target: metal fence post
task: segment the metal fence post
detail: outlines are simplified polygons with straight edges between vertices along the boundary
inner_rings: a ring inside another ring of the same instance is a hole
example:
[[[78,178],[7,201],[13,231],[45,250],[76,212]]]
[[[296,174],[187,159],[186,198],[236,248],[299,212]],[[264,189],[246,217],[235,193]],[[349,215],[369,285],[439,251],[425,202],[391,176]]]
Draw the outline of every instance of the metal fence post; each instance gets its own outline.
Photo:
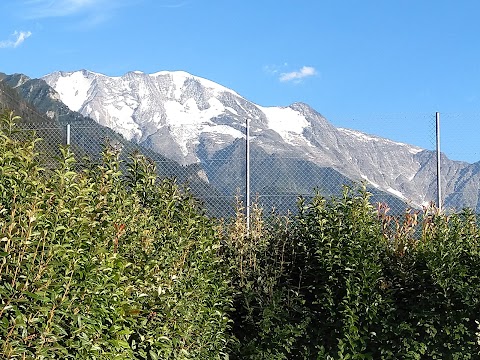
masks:
[[[66,145],[70,145],[70,124],[67,124],[66,127]]]
[[[442,208],[442,204],[441,183],[441,163],[440,142],[440,113],[436,111],[436,143],[437,165],[437,205],[439,210],[443,209]]]
[[[245,186],[246,184],[246,219],[247,235],[249,235],[250,229],[250,156],[249,131],[250,133],[249,124],[249,119],[247,116],[246,121],[246,165],[245,163],[246,171],[246,181]]]

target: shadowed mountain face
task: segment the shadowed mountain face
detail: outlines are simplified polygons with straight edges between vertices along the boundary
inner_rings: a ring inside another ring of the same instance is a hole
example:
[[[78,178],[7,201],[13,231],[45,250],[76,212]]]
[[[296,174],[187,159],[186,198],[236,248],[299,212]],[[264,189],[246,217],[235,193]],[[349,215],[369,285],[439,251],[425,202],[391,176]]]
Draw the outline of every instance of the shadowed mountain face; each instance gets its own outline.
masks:
[[[57,92],[41,79],[30,79],[24,75],[19,74],[11,75],[0,74],[0,109],[13,110],[15,114],[21,117],[18,128],[33,130],[43,141],[38,144],[41,155],[47,163],[60,154],[59,145],[66,144],[66,124],[70,124],[71,146],[80,167],[85,166],[91,166],[93,162],[100,160],[100,155],[107,143],[121,149],[120,159],[124,165],[131,154],[138,153],[142,154],[156,163],[157,172],[160,177],[176,178],[179,183],[188,185],[195,195],[201,199],[208,197],[209,202],[204,204],[211,215],[221,215],[233,208],[232,199],[226,199],[206,181],[202,169],[196,164],[185,166],[180,164],[134,142],[129,141],[116,132],[79,113],[68,108],[61,100]]]
[[[247,118],[249,123],[251,146],[251,178],[252,198],[256,195],[267,204],[279,207],[286,202],[293,205],[298,194],[309,195],[317,188],[324,195],[339,194],[342,184],[365,182],[374,195],[374,201],[385,201],[404,209],[405,203],[418,207],[436,198],[436,158],[433,152],[353,130],[336,128],[320,114],[306,104],[296,103],[288,107],[263,107],[250,102],[231,90],[207,80],[182,72],[161,72],[150,75],[134,71],[121,77],[111,77],[83,70],[69,73],[59,72],[48,75],[41,79],[30,79],[23,75],[0,75],[0,99],[6,108],[15,105],[22,117],[31,121],[57,123],[59,135],[64,137],[63,124],[72,123],[72,147],[78,147],[77,153],[93,156],[99,152],[106,138],[114,139],[125,149],[139,149],[162,165],[160,171],[161,175],[177,177],[181,181],[188,180],[193,190],[209,201],[224,199],[230,201],[233,194],[243,194],[245,189],[245,139]],[[442,179],[444,186],[445,206],[455,208],[470,207],[479,210],[478,190],[480,185],[479,165],[449,160],[442,155]],[[48,133],[41,136],[48,139]]]
[[[348,129],[336,128],[320,114],[306,104],[296,103],[286,107],[262,107],[247,100],[232,90],[208,80],[183,72],[172,72],[164,71],[153,74],[130,72],[121,77],[111,77],[83,70],[75,72],[55,72],[42,78],[58,92],[60,98],[69,108],[92,118],[99,123],[112,128],[131,140],[144,145],[154,151],[184,164],[199,163],[212,165],[214,170],[205,168],[209,181],[213,183],[230,172],[212,163],[233,160],[236,152],[227,150],[241,139],[245,138],[247,119],[249,124],[252,148],[272,159],[268,164],[252,156],[252,169],[259,164],[263,164],[262,174],[267,176],[261,185],[254,177],[252,184],[257,191],[268,187],[272,188],[272,176],[279,176],[294,165],[301,169],[295,181],[282,184],[282,190],[300,189],[300,184],[315,185],[320,188],[326,186],[316,176],[312,176],[311,169],[329,169],[345,179],[356,182],[365,180],[372,189],[387,193],[417,208],[436,199],[436,158],[433,152],[409,145]],[[445,206],[454,208],[471,207],[475,209],[479,208],[478,193],[480,178],[477,165],[454,161],[442,157]],[[336,184],[337,180],[323,179]],[[290,162],[289,166],[281,165]]]

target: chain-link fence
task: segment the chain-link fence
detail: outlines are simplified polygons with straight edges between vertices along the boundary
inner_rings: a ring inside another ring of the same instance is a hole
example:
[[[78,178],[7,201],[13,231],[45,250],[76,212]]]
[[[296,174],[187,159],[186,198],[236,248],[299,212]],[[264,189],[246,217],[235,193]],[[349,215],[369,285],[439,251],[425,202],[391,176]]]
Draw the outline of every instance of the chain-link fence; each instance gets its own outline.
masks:
[[[401,168],[395,170],[396,164],[390,165],[394,167],[393,175],[385,175],[389,170],[381,168],[382,162],[368,164],[356,159],[348,160],[354,165],[341,167],[326,166],[310,159],[308,153],[303,156],[290,153],[268,152],[254,139],[249,142],[248,151],[245,136],[223,143],[219,140],[214,151],[198,154],[197,161],[191,161],[180,164],[170,158],[180,158],[182,154],[171,156],[153,151],[146,141],[144,146],[125,140],[123,136],[106,127],[101,126],[93,121],[79,121],[68,124],[52,123],[30,123],[22,122],[20,126],[22,130],[34,130],[38,136],[44,139],[39,145],[41,156],[49,163],[58,154],[59,144],[69,143],[77,161],[79,167],[100,160],[103,147],[108,144],[119,149],[121,160],[125,163],[131,153],[140,152],[155,162],[160,177],[175,177],[180,184],[185,184],[198,199],[203,203],[209,214],[218,217],[228,217],[234,213],[237,200],[245,206],[250,202],[257,202],[267,212],[273,210],[279,213],[296,212],[299,197],[309,199],[317,192],[325,197],[341,196],[345,185],[353,187],[358,186],[363,181],[371,195],[372,203],[387,203],[394,213],[402,213],[408,208],[418,208],[436,200],[436,156],[433,150],[418,155],[419,168],[414,176],[407,174],[409,170]],[[480,179],[476,184],[472,167],[472,177],[468,180],[464,175],[464,181],[471,181],[471,192],[467,193],[445,174],[444,189],[445,199],[448,204],[464,204],[477,209]],[[357,177],[351,175],[352,168],[359,171],[363,168],[372,169]],[[378,144],[376,151],[387,151],[387,145]],[[446,162],[445,166],[451,170],[451,164]],[[393,161],[395,154],[391,155],[388,161]],[[434,115],[427,121],[434,122]],[[406,149],[412,153],[418,150]]]
[[[477,212],[480,212],[480,148],[478,142],[478,135],[480,132],[480,113],[469,112],[467,113],[453,113],[443,112],[440,114],[441,132],[441,150],[442,154],[441,163],[441,185],[442,201],[445,207],[458,211],[465,207],[470,208]],[[447,153],[447,157],[442,155]]]
[[[132,155],[138,153],[143,155],[155,163],[157,175],[161,178],[173,178],[181,185],[189,189],[203,204],[209,214],[213,216],[224,217],[232,215],[235,210],[237,194],[241,202],[245,200],[241,195],[245,177],[242,179],[237,176],[232,180],[222,182],[219,177],[215,177],[214,186],[209,180],[207,175],[209,168],[208,164],[213,164],[213,162],[183,165],[148,148],[127,140],[121,135],[107,127],[101,126],[93,121],[80,121],[67,124],[62,124],[54,121],[33,123],[21,121],[14,136],[24,138],[34,136],[41,139],[36,145],[36,150],[39,155],[39,160],[48,167],[53,168],[58,164],[57,159],[61,157],[60,147],[68,144],[76,160],[74,165],[76,169],[89,168],[102,162],[102,155],[106,146],[119,150],[120,166],[121,170],[126,174],[126,165]],[[232,160],[228,162],[241,162],[242,159]],[[220,165],[218,158],[215,163]]]

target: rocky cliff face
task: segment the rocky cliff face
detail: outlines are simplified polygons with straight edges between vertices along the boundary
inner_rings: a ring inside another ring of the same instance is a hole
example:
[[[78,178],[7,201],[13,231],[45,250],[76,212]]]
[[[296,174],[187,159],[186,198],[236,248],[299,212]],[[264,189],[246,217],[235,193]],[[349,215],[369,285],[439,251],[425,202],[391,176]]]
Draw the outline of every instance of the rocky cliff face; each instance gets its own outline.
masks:
[[[43,141],[38,144],[42,159],[49,164],[54,156],[60,156],[59,145],[65,144],[66,140],[65,124],[71,124],[71,145],[76,157],[78,166],[91,166],[93,162],[99,160],[103,148],[107,140],[122,149],[120,160],[125,164],[130,154],[138,152],[153,160],[157,165],[157,173],[162,177],[175,177],[180,184],[188,181],[194,194],[200,198],[210,197],[205,205],[209,212],[214,215],[222,214],[231,208],[230,202],[222,198],[216,189],[209,184],[202,169],[196,164],[184,166],[136,143],[128,141],[108,127],[103,126],[91,119],[67,107],[60,99],[60,95],[42,79],[31,79],[21,74],[8,75],[0,74],[0,109],[5,108],[13,111],[22,118],[19,127],[34,130]],[[86,164],[82,158],[86,156],[90,159]]]
[[[309,168],[330,168],[342,177],[355,181],[365,181],[373,188],[390,194],[414,206],[421,206],[436,198],[436,158],[432,152],[413,146],[348,129],[336,128],[319,113],[306,104],[296,103],[286,107],[265,107],[252,103],[233,91],[211,81],[183,72],[170,72],[164,71],[153,74],[130,72],[120,77],[111,77],[83,70],[75,72],[55,72],[42,78],[58,93],[60,99],[73,111],[77,111],[122,134],[125,138],[144,145],[158,153],[185,164],[201,163],[205,164],[216,159],[226,160],[239,152],[227,151],[245,137],[247,120],[249,124],[252,148],[258,148],[258,154],[277,159],[265,172],[279,172],[271,166],[278,166],[280,160],[295,159],[304,163],[303,170],[308,178]],[[452,161],[443,156],[442,160],[445,206],[459,208],[466,206],[479,208],[478,190],[480,182],[479,165]],[[209,181],[220,178],[220,173],[208,171]],[[308,181],[308,185],[315,185],[314,181]]]

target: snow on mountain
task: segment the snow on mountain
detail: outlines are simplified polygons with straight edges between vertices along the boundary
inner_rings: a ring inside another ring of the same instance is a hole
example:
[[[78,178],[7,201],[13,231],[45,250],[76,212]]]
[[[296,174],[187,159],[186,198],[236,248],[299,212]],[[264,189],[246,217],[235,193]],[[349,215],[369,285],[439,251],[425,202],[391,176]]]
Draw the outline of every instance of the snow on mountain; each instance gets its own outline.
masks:
[[[309,123],[302,114],[292,108],[264,107],[249,103],[234,91],[206,79],[180,71],[162,71],[151,74],[146,74],[138,71],[130,72],[120,77],[112,77],[84,70],[73,72],[59,72],[48,75],[42,78],[58,92],[63,102],[70,108],[92,118],[101,124],[108,126],[122,134],[126,139],[143,142],[164,127],[168,131],[180,148],[184,162],[194,162],[199,160],[195,155],[195,148],[201,133],[225,134],[232,138],[244,138],[244,131],[240,130],[247,116],[252,119],[252,125],[262,130],[269,128],[279,134],[287,144],[296,145],[303,137],[302,133]],[[230,116],[238,120],[237,127],[224,124],[218,124],[218,118]]]
[[[87,99],[89,89],[90,89],[93,79],[85,77],[80,72],[76,72],[67,77],[59,77],[56,83],[56,90],[60,95],[63,102],[73,111],[79,111]]]
[[[216,98],[223,94],[239,97],[235,92],[209,80],[180,71],[171,72],[163,71],[152,74],[147,74],[138,71],[130,72],[120,77],[112,77],[83,70],[74,72],[59,72],[48,75],[42,78],[59,93],[62,100],[69,108],[92,118],[101,124],[108,126],[122,134],[126,139],[142,142],[162,128],[166,128],[180,148],[183,156],[190,162],[196,161],[191,150],[191,146],[205,129],[215,133],[225,133],[234,137],[244,136],[239,132],[219,126],[210,120],[227,112],[239,114],[231,107],[226,107]]]
[[[296,103],[286,107],[264,107],[250,102],[234,91],[211,81],[182,71],[162,71],[151,74],[133,71],[119,77],[112,77],[84,70],[73,72],[55,72],[42,78],[58,92],[63,102],[70,108],[94,119],[99,123],[110,127],[128,139],[141,143],[159,153],[185,164],[195,163],[215,156],[218,152],[234,143],[235,139],[244,138],[246,119],[249,119],[252,144],[259,147],[268,154],[307,160],[318,166],[332,168],[352,180],[366,180],[373,186],[415,204],[419,205],[432,198],[433,173],[427,163],[434,161],[421,148],[348,129],[336,128],[317,112],[306,104]]]
[[[407,144],[393,141],[388,139],[372,135],[350,129],[342,128],[336,128],[341,132],[349,136],[353,136],[362,141],[367,142],[382,142],[387,145],[393,144],[402,146],[406,148],[410,152],[413,154],[416,154],[424,150],[422,148]]]
[[[268,127],[279,134],[287,143],[294,145],[296,139],[303,136],[303,131],[310,125],[305,116],[291,108],[269,107],[264,107],[258,106],[258,108],[266,115]]]

